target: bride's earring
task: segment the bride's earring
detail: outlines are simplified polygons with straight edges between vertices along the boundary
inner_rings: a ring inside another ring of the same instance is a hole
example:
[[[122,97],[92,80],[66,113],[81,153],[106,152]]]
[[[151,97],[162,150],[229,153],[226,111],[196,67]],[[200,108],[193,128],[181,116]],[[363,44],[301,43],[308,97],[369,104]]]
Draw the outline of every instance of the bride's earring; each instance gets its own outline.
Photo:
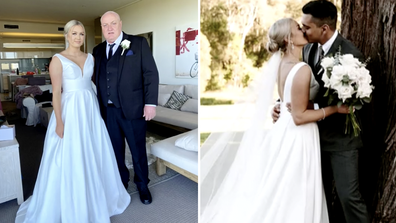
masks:
[[[291,47],[293,51],[294,49],[294,44],[295,43],[291,42]]]

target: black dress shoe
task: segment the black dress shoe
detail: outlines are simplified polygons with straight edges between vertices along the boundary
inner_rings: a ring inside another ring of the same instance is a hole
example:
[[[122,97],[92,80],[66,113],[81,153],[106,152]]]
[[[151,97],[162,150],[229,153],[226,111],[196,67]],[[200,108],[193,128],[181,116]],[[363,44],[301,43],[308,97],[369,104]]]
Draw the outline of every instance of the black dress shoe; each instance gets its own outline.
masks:
[[[144,188],[146,189],[139,190],[140,199],[143,204],[147,205],[152,203],[152,197],[150,192],[148,188]]]

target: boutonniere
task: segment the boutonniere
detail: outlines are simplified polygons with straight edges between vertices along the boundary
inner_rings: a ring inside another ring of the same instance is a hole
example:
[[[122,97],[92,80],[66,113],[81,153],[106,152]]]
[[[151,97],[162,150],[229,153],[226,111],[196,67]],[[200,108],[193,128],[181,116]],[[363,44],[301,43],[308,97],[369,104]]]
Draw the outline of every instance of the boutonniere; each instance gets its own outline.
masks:
[[[121,42],[121,46],[123,49],[122,54],[121,52],[121,56],[122,56],[125,50],[128,49],[129,49],[130,45],[130,41],[126,39]]]

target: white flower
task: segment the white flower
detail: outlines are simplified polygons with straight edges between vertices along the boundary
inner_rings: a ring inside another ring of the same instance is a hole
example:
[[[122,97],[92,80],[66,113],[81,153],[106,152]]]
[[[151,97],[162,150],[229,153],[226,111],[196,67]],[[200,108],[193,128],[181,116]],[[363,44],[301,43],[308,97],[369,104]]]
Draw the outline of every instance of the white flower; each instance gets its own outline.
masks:
[[[333,86],[342,83],[343,77],[346,73],[345,68],[343,66],[337,65],[333,67],[332,74],[330,77],[330,85]]]
[[[342,90],[340,88],[343,86],[341,82],[337,82],[339,83],[336,83],[332,85],[331,84],[331,89],[333,89],[338,92]]]
[[[321,66],[326,70],[328,67],[332,67],[334,62],[334,58],[332,57],[324,57],[321,62]]]
[[[126,39],[122,41],[121,44],[120,44],[123,49],[122,53],[121,54],[122,56],[124,52],[127,48],[128,50],[130,46],[130,41]]]
[[[354,93],[354,88],[350,85],[342,85],[342,86],[338,88],[338,96],[340,100],[341,98],[344,103],[346,99],[351,98],[353,93]]]
[[[368,70],[366,68],[362,67],[358,69],[357,68],[358,74],[356,81],[358,85],[370,84],[371,82],[371,75],[370,75]]]
[[[359,60],[355,58],[354,58],[352,54],[345,54],[340,57],[340,63],[345,66],[353,66],[357,67],[362,65],[361,64]]]
[[[355,67],[350,66],[346,66],[345,69],[347,73],[348,77],[350,81],[350,83],[355,83],[360,73],[358,69]]]
[[[328,71],[327,71],[323,74],[322,79],[323,83],[324,81],[324,87],[329,88],[330,86],[330,80],[327,74]]]
[[[370,97],[371,94],[373,89],[373,86],[372,86],[368,84],[365,84],[358,87],[357,92],[356,97],[361,98]]]
[[[349,106],[355,105],[355,103],[362,105],[370,100],[355,100],[359,98],[370,98],[374,88],[371,84],[371,77],[369,71],[365,68],[366,64],[362,63],[351,54],[341,55],[340,48],[339,51],[334,57],[324,58],[321,63],[321,66],[325,68],[325,72],[322,77],[322,81],[324,82],[324,87],[329,88],[330,92],[326,92],[326,96],[332,94],[336,94],[338,97],[337,104],[340,102],[346,103],[347,99],[352,99],[346,104]],[[348,114],[349,119],[346,119],[345,134],[349,134],[352,128],[354,136],[359,136],[360,128],[357,123],[355,115],[351,113],[352,114]],[[333,101],[332,97],[329,97],[328,103],[330,105]]]

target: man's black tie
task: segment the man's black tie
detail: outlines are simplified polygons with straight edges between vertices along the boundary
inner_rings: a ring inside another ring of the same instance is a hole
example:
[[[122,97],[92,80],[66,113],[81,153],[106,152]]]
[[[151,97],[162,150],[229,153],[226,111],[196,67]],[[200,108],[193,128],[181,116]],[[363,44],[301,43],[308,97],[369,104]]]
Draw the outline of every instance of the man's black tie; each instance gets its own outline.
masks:
[[[111,44],[109,44],[110,49],[109,50],[108,56],[108,60],[110,60],[113,54],[113,48],[115,45],[115,43]]]

